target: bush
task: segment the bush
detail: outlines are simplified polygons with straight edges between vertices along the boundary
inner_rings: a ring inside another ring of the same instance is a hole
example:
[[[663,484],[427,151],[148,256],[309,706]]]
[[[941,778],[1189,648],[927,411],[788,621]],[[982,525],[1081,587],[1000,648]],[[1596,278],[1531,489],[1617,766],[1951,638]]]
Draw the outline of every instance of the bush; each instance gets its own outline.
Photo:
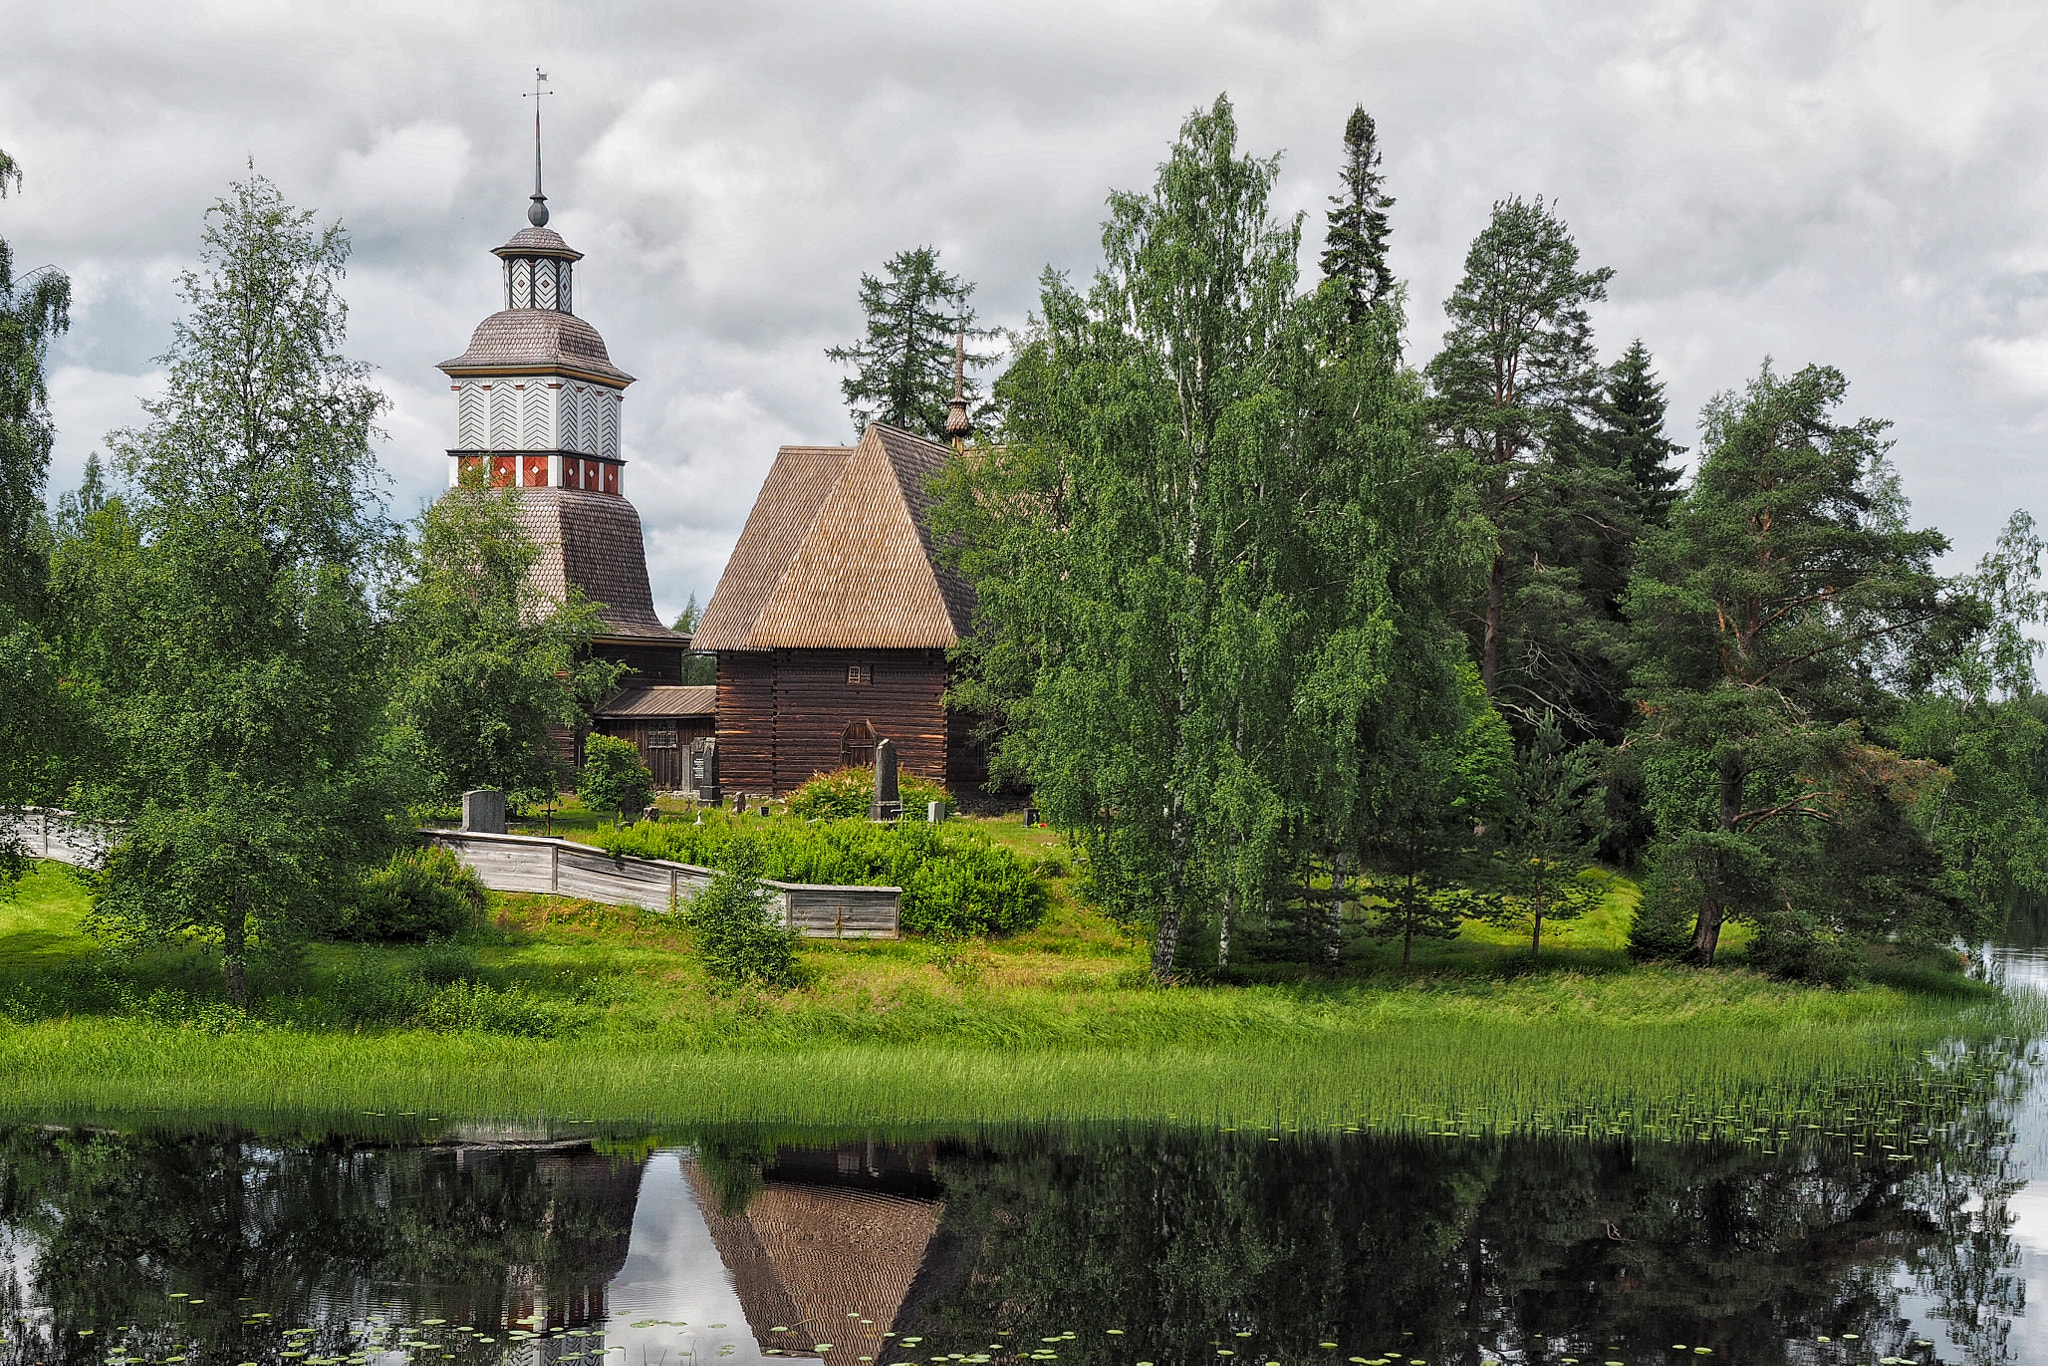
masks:
[[[429,846],[397,853],[386,867],[370,874],[335,914],[332,931],[337,938],[382,941],[412,941],[456,934],[475,925],[486,909],[486,892],[478,875],[442,846]]]
[[[653,791],[653,775],[641,760],[637,748],[625,739],[602,735],[590,735],[585,742],[585,758],[578,782],[578,796],[591,811],[639,812],[650,803]]]
[[[1008,934],[1033,927],[1043,918],[1050,904],[1045,882],[1024,861],[965,824],[935,826],[918,822],[879,824],[857,819],[805,824],[784,820],[753,827],[742,838],[759,852],[762,877],[805,883],[902,887],[902,928],[915,933]],[[607,852],[679,861],[724,870],[739,827],[735,822],[714,815],[700,825],[676,822],[599,832],[599,840]]]
[[[875,777],[873,768],[855,766],[815,776],[787,797],[789,814],[804,819],[865,819],[870,815]],[[951,801],[942,785],[909,771],[899,770],[899,794],[906,814],[922,820],[931,801]]]
[[[798,986],[801,975],[794,951],[795,934],[776,923],[770,907],[774,895],[761,882],[761,851],[754,839],[742,838],[730,841],[724,850],[725,866],[690,903],[690,918],[695,928],[698,952],[713,979],[726,985],[755,984],[779,988]]]

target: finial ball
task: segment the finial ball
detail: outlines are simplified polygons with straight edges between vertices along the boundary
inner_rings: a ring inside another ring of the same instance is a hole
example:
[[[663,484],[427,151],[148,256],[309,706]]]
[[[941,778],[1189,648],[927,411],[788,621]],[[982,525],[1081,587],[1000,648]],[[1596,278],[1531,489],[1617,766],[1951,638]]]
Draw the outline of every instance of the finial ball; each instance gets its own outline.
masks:
[[[527,216],[531,225],[537,227],[545,226],[549,219],[549,211],[542,196],[534,196],[527,212]]]

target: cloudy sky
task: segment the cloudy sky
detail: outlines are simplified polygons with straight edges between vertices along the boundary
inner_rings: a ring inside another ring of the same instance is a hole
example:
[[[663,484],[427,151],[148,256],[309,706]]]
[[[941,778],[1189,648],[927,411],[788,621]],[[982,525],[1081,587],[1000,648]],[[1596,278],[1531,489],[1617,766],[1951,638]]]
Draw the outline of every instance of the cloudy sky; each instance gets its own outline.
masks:
[[[75,279],[74,328],[55,353],[52,400],[61,430],[53,488],[68,487],[108,429],[134,421],[177,310],[174,275],[193,261],[202,212],[251,159],[296,203],[342,219],[353,234],[351,351],[372,364],[393,402],[383,454],[395,510],[408,514],[445,482],[453,406],[434,362],[455,355],[499,297],[494,247],[520,226],[530,179],[531,70],[546,68],[551,224],[582,252],[575,301],[637,383],[626,404],[629,489],[643,516],[658,605],[708,597],[776,446],[851,435],[826,347],[857,333],[857,277],[903,247],[928,243],[973,282],[985,320],[1022,323],[1045,265],[1088,275],[1107,191],[1145,186],[1184,114],[1228,90],[1251,151],[1284,151],[1281,204],[1310,212],[1304,256],[1312,269],[1347,112],[1362,100],[1380,122],[1394,207],[1393,263],[1412,288],[1411,354],[1426,359],[1443,330],[1439,307],[1495,197],[1554,196],[1590,262],[1618,272],[1596,320],[1606,357],[1643,336],[1668,381],[1680,440],[1711,393],[1741,383],[1768,353],[1784,368],[1824,360],[1850,375],[1852,409],[1896,421],[1896,457],[1919,515],[1953,535],[1958,568],[1983,550],[2014,506],[2044,516],[2040,456],[2048,421],[2048,28],[2041,5],[1532,0],[934,3],[294,3],[290,0],[10,5],[0,63],[0,142],[25,168],[24,192],[0,203],[0,226],[24,268],[54,262]]]

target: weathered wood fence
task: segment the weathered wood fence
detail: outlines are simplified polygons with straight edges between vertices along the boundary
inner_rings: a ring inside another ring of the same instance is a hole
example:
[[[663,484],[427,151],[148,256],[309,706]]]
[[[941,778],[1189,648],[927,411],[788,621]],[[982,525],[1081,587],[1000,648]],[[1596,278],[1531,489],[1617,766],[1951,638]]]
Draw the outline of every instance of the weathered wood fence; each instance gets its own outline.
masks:
[[[457,859],[476,870],[487,888],[502,891],[550,893],[616,905],[635,904],[666,913],[678,909],[711,881],[713,870],[676,862],[613,854],[560,839],[457,831],[425,831],[422,837],[451,851]],[[777,917],[812,938],[899,938],[901,889],[893,887],[816,885],[765,881],[774,894]],[[29,808],[0,814],[0,836],[17,836],[33,856],[80,866],[96,865],[107,849],[105,828],[64,811]]]
[[[105,854],[107,846],[106,831],[103,825],[79,817],[74,812],[36,808],[28,808],[11,811],[0,810],[0,838],[18,838],[32,856],[79,866],[94,864]]]
[[[426,840],[449,849],[493,890],[558,894],[615,905],[635,904],[659,911],[676,910],[710,882],[714,870],[677,862],[613,854],[560,839],[459,831],[423,831]],[[895,887],[814,885],[763,880],[776,895],[777,916],[809,938],[899,938],[901,889]]]

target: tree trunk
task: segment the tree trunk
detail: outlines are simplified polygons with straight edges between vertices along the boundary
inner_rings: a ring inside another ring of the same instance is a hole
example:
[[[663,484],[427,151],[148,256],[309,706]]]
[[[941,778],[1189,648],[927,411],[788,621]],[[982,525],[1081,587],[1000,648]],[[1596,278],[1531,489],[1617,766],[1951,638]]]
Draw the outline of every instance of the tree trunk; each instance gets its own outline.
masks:
[[[1403,950],[1402,967],[1407,968],[1411,963],[1413,928],[1415,913],[1415,877],[1411,875],[1408,883],[1407,898],[1403,907]]]
[[[1494,693],[1498,669],[1499,642],[1504,606],[1504,554],[1497,549],[1490,568],[1485,613],[1481,668],[1481,680],[1484,691],[1490,696]]]
[[[1333,968],[1339,963],[1342,941],[1343,909],[1345,886],[1349,860],[1348,854],[1338,853],[1333,857],[1330,907],[1326,921],[1326,938],[1324,946],[1324,961]]]
[[[1151,961],[1151,971],[1154,981],[1160,985],[1168,985],[1172,979],[1181,924],[1181,912],[1178,887],[1170,887],[1155,936]]]
[[[1709,856],[1700,908],[1696,922],[1692,956],[1696,966],[1713,966],[1725,915],[1720,857],[1718,852]],[[1739,758],[1727,757],[1722,760],[1719,768],[1718,827],[1723,834],[1733,833],[1740,814],[1747,769]]]
[[[246,926],[239,914],[231,913],[224,928],[223,941],[223,971],[225,992],[230,1004],[239,1009],[248,1009],[249,995],[246,974]]]
[[[1540,958],[1540,944],[1545,904],[1545,875],[1546,867],[1539,859],[1537,867],[1535,906],[1531,953],[1532,961]]]
[[[1234,892],[1234,886],[1227,886],[1224,893],[1221,909],[1219,927],[1217,964],[1219,971],[1227,969],[1229,965],[1231,926]]]

